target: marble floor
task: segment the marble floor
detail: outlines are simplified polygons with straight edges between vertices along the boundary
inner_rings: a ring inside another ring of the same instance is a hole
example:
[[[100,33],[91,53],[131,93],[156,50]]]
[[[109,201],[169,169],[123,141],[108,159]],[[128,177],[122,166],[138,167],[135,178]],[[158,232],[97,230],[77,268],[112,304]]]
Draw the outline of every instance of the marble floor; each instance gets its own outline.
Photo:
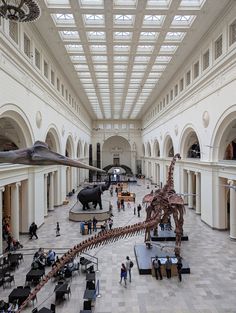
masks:
[[[182,243],[182,255],[188,262],[191,268],[191,275],[184,275],[181,284],[175,277],[170,280],[164,279],[160,281],[149,275],[139,275],[135,261],[132,271],[132,283],[128,283],[127,288],[119,284],[120,266],[128,254],[134,262],[134,244],[143,242],[143,235],[129,238],[88,252],[97,257],[99,262],[99,272],[98,277],[100,284],[100,291],[101,297],[96,299],[94,312],[99,313],[185,313],[236,313],[236,242],[229,240],[229,232],[213,230],[201,221],[200,217],[192,210],[187,209],[185,217],[184,231],[189,235],[189,241]],[[68,248],[88,237],[80,234],[79,223],[68,221],[68,210],[76,201],[75,195],[68,205],[56,208],[50,212],[44,223],[38,231],[39,239],[30,241],[27,236],[21,236],[21,240],[25,248]],[[56,313],[78,313],[83,306],[83,295],[86,283],[84,273],[75,273],[71,282],[71,297],[56,307]],[[113,210],[114,218],[114,227],[121,226],[134,223],[145,218],[145,211],[141,210],[141,219],[133,215],[133,209],[117,212],[116,205]],[[54,288],[55,283],[51,281],[38,293],[38,301],[36,305],[40,308],[44,306],[49,307],[55,300]],[[14,273],[16,286],[24,284],[26,274],[29,270],[33,255],[24,255],[24,261]],[[149,191],[144,180],[140,180],[137,185],[130,185],[130,191],[136,193],[136,204],[140,203],[143,196]],[[110,199],[116,204],[116,196],[110,197],[109,191],[103,194],[104,204],[108,205]],[[0,298],[6,300],[14,285],[10,288],[0,289],[1,294]],[[61,237],[56,237],[56,221],[60,221],[61,231]],[[32,312],[33,306],[29,306],[23,311],[27,313]]]

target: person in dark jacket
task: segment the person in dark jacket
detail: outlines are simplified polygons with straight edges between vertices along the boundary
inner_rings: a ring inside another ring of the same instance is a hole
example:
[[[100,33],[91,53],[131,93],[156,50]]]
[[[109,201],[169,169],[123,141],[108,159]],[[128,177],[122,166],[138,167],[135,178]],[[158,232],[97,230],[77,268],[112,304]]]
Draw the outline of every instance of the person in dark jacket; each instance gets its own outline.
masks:
[[[34,235],[36,238],[37,239],[38,239],[37,232],[38,227],[37,226],[34,221],[30,226],[29,230],[30,238],[31,239],[32,239]]]
[[[182,259],[179,255],[177,263],[177,270],[180,283],[182,280],[182,265],[183,267],[182,263]]]

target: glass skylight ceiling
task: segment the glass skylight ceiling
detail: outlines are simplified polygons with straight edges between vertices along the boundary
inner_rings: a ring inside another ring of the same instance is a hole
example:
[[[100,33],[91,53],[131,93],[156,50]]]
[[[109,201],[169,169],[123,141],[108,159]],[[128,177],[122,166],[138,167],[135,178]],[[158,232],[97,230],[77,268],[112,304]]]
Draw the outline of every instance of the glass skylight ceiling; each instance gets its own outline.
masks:
[[[176,8],[176,0],[117,0],[107,1],[105,7],[104,0],[44,0],[49,9],[53,20],[65,49],[65,55],[71,63],[83,88],[92,109],[97,118],[113,118],[117,119],[128,118],[140,118],[139,114],[157,85],[164,72],[177,60],[180,46],[184,43],[193,24],[197,26],[197,18],[207,0],[181,0]]]

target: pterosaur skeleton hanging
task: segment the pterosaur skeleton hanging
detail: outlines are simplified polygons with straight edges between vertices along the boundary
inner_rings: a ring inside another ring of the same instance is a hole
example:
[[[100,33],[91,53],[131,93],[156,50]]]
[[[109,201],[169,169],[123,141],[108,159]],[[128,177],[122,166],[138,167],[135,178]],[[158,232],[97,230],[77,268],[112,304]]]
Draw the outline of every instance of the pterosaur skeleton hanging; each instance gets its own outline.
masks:
[[[128,226],[116,228],[109,231],[104,231],[92,236],[76,245],[63,255],[57,264],[53,266],[52,270],[47,274],[33,290],[25,301],[22,303],[17,312],[21,312],[40,290],[66,263],[77,255],[88,250],[120,240],[120,239],[132,236],[137,235],[145,231],[145,241],[150,240],[150,230],[154,229],[161,221],[165,222],[170,214],[173,214],[176,228],[176,240],[175,253],[180,254],[181,237],[183,230],[183,218],[184,208],[183,199],[174,192],[173,173],[175,162],[178,157],[180,160],[180,155],[176,154],[172,161],[169,169],[167,182],[165,186],[155,192],[145,196],[143,200],[147,205],[147,216],[145,221]],[[71,159],[50,151],[45,143],[37,141],[32,148],[4,152],[0,152],[0,163],[8,163],[34,165],[47,165],[56,164],[79,167],[99,171],[103,171],[93,167]]]

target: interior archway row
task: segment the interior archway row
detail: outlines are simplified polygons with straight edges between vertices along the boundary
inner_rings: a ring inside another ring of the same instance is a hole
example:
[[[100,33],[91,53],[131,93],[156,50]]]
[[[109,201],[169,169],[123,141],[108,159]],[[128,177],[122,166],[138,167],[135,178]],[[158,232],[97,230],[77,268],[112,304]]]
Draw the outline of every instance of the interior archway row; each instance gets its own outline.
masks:
[[[179,153],[183,159],[189,158],[202,159],[216,162],[222,160],[236,160],[236,135],[235,131],[236,125],[236,110],[235,112],[231,112],[223,118],[221,118],[216,125],[211,136],[208,136],[208,140],[209,144],[202,144],[206,142],[204,132],[200,133],[195,125],[185,125],[181,131],[181,135],[177,137],[177,133],[175,129],[174,134],[166,133],[163,139],[161,133],[158,138],[150,139],[144,142],[142,146],[142,156],[152,158],[168,158],[172,157],[177,153]]]
[[[27,114],[18,108],[18,106],[10,104],[10,105],[2,106],[0,114],[0,151],[3,151],[28,147],[33,145],[36,140],[40,140],[46,142],[51,150],[74,159],[79,159],[88,158],[89,153],[88,148],[90,144],[80,137],[79,132],[74,132],[74,136],[70,130],[71,129],[65,129],[63,125],[60,129],[54,122],[46,124],[47,123],[42,123],[43,124],[39,132],[37,128],[32,125],[33,123],[27,118]],[[40,117],[38,123],[41,123]]]

